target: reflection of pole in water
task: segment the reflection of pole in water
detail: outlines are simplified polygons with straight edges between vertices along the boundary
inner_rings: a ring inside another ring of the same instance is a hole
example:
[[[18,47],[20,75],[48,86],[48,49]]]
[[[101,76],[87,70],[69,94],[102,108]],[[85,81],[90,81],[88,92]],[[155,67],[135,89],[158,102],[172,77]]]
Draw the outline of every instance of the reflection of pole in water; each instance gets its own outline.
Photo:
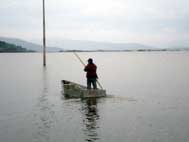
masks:
[[[53,106],[49,101],[48,96],[48,76],[46,68],[43,68],[42,77],[41,84],[42,82],[42,88],[40,96],[38,97],[38,101],[36,106],[35,107],[34,118],[35,116],[35,125],[36,131],[34,133],[35,142],[47,142],[51,141],[50,138],[50,130],[53,124],[53,121],[54,111],[52,110]]]
[[[88,141],[93,142],[99,139],[98,136],[97,130],[99,127],[98,128],[98,123],[97,123],[99,119],[99,117],[97,107],[97,102],[96,98],[91,98],[89,99],[83,100],[84,104],[84,107],[83,105],[82,109],[84,113],[83,124],[84,122],[84,128],[83,130],[86,137],[85,141]]]

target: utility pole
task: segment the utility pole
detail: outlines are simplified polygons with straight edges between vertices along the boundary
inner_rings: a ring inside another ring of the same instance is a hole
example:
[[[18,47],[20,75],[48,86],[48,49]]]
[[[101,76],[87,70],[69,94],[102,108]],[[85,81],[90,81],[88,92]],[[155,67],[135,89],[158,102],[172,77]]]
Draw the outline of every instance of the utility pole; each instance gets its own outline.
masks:
[[[45,0],[43,0],[43,65],[45,68],[46,64],[46,34],[45,21]]]

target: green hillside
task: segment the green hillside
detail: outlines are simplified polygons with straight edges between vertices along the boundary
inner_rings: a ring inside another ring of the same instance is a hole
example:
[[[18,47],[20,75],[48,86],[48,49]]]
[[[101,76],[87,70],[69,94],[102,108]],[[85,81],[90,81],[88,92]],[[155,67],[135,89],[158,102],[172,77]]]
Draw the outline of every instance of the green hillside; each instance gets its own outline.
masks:
[[[19,46],[12,44],[2,41],[0,41],[0,52],[34,52],[30,50],[27,50],[27,49],[20,47],[22,46]]]

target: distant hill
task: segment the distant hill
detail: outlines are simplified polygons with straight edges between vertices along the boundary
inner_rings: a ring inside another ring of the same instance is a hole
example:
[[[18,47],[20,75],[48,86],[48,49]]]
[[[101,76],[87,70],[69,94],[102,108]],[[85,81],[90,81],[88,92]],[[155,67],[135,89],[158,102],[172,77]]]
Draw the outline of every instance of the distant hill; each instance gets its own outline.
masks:
[[[137,50],[144,49],[146,50],[151,49],[155,49],[157,48],[146,45],[135,43],[118,43],[104,42],[86,41],[79,40],[61,39],[57,40],[48,39],[48,45],[52,46],[56,46],[54,47],[47,47],[47,51],[52,52],[63,51],[64,49],[67,50],[106,50]],[[15,44],[16,45],[22,46],[22,47],[27,49],[36,51],[41,52],[43,49],[41,45],[19,39],[15,38],[0,37],[0,40]],[[61,48],[56,48],[56,47],[60,47]]]
[[[34,43],[19,39],[15,38],[0,37],[0,41],[4,41],[9,43],[14,44],[18,46],[22,46],[22,48],[24,48],[28,50],[32,50],[37,52],[41,52],[43,51],[43,47],[40,45]],[[52,47],[47,47],[47,51],[50,52],[56,52],[61,50],[63,49]]]
[[[53,45],[57,47],[62,47],[66,50],[98,50],[133,50],[146,49],[144,50],[152,49],[156,49],[156,47],[154,47],[146,45],[135,43],[120,43],[102,42],[89,41],[75,40],[65,39],[53,40],[49,39],[48,41],[49,45]]]
[[[187,47],[179,47],[163,48],[159,48],[142,44],[136,43],[119,43],[103,42],[89,41],[81,40],[61,39],[48,39],[47,43],[47,51],[50,52],[69,51],[77,50],[80,51],[123,51],[128,51],[126,50],[133,51],[172,51],[189,50],[189,48]],[[42,52],[43,48],[42,45],[30,42],[20,39],[14,38],[0,37],[0,41],[4,41],[19,46],[28,50],[32,50],[38,52]]]
[[[8,43],[3,41],[0,41],[0,52],[34,52],[32,50],[28,50],[24,48],[20,47],[22,46],[17,46],[13,44]]]

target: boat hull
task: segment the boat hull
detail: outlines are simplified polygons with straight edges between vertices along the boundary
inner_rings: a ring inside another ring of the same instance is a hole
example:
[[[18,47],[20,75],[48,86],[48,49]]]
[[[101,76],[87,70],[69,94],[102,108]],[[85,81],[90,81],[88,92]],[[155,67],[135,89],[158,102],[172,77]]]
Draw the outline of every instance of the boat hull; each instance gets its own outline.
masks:
[[[106,95],[106,91],[101,89],[87,89],[87,87],[85,86],[83,86],[79,84],[65,80],[62,80],[62,84],[64,89],[63,92],[64,96],[68,98],[94,98],[105,97]]]

